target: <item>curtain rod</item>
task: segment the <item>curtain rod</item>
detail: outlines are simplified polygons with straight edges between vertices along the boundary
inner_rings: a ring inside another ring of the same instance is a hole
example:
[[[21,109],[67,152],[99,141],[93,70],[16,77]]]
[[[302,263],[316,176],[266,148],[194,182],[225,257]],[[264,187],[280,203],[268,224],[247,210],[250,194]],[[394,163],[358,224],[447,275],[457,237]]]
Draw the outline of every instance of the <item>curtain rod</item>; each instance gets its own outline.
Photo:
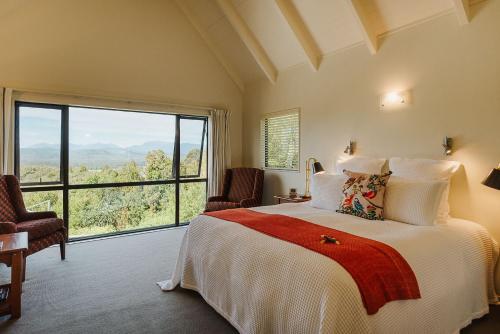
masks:
[[[30,94],[39,95],[40,97],[69,98],[80,100],[91,99],[100,100],[104,102],[108,101],[121,103],[129,105],[139,104],[162,107],[167,107],[190,110],[197,110],[209,112],[210,111],[218,108],[217,106],[177,103],[165,101],[138,99],[130,99],[113,96],[91,95],[81,95],[73,93],[69,93],[39,90],[33,89],[14,89],[12,90],[17,94],[23,95],[24,94]]]

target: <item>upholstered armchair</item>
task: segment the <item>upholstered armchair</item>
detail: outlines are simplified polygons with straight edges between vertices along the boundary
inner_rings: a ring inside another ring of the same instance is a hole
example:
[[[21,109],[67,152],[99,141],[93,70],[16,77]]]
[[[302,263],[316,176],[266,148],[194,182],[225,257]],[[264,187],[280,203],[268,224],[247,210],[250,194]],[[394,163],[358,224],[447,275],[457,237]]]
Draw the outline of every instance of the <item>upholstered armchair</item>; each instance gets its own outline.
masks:
[[[234,168],[225,170],[223,189],[222,193],[218,196],[209,197],[206,205],[205,212],[212,211],[216,211],[235,208],[244,208],[260,206],[262,201],[264,171],[256,168]]]
[[[14,233],[19,232],[28,232],[29,249],[26,256],[30,255],[43,249],[55,244],[60,244],[61,259],[65,260],[65,251],[66,231],[63,220],[58,218],[55,212],[30,212],[26,210],[19,183],[16,177],[12,175],[4,175],[0,177],[0,234]]]

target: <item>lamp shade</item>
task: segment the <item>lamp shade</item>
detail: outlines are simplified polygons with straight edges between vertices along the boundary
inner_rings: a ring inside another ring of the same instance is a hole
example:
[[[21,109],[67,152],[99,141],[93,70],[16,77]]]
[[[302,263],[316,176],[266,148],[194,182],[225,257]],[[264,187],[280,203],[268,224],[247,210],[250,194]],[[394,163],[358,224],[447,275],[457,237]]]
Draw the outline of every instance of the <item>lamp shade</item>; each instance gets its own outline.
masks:
[[[316,174],[322,172],[324,172],[324,168],[322,166],[320,162],[316,161],[315,163],[314,161],[313,168],[313,173]]]
[[[500,190],[500,168],[496,168],[492,170],[488,176],[482,183],[487,186],[492,188]]]

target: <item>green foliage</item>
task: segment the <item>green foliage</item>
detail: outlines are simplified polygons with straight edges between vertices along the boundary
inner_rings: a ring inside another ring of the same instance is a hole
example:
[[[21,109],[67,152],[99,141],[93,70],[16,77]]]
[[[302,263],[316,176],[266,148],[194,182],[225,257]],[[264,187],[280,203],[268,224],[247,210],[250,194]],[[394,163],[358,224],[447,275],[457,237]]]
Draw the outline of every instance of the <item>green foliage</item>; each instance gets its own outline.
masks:
[[[198,172],[198,168],[199,166],[198,161],[200,154],[200,150],[198,149],[192,149],[186,156],[184,160],[181,162],[180,169],[180,175],[196,175]]]
[[[175,223],[175,188],[173,184],[163,185],[137,186],[71,190],[69,195],[70,231],[71,236],[89,235]],[[86,166],[72,166],[69,171],[71,184],[94,184],[105,183],[134,182],[148,180],[163,180],[172,178],[172,161],[161,149],[148,152],[145,161],[145,165],[141,167],[132,160],[122,167],[114,168],[105,165],[100,169],[91,169]],[[206,201],[206,190],[205,182],[180,184],[180,222],[187,222],[202,212]],[[62,191],[38,192],[24,193],[24,198],[27,208],[32,211],[55,211],[62,217]],[[197,174],[198,170],[199,149],[192,149],[181,162],[181,175],[190,175]],[[59,172],[58,168],[46,166],[22,166],[21,177],[24,182],[33,175],[41,175],[45,181],[45,176],[52,175]],[[207,166],[205,160],[201,166]]]
[[[167,179],[172,178],[172,162],[170,158],[161,150],[154,150],[149,152],[146,156],[145,176],[147,180],[163,180]]]
[[[27,183],[32,182],[36,183],[41,182],[51,182],[60,180],[60,173],[59,168],[55,168],[51,166],[28,166],[25,168],[23,168],[23,181]]]
[[[189,221],[196,216],[196,215],[204,210],[206,199],[206,185],[203,181],[202,183],[184,183],[180,185],[180,201],[181,205],[180,210],[180,221],[185,222]]]
[[[62,217],[63,211],[62,191],[49,191],[45,192],[27,192],[23,193],[23,197],[27,208],[31,211],[55,211],[58,215],[58,216]]]

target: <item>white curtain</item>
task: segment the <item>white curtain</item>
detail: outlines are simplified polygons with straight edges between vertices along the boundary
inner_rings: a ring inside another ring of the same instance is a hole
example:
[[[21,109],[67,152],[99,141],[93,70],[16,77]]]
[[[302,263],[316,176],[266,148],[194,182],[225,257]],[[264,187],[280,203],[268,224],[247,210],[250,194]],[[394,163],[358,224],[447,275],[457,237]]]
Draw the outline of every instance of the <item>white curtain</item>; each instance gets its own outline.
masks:
[[[2,142],[0,149],[0,174],[14,174],[14,111],[13,90],[9,88],[0,88],[0,113],[1,135],[0,137]]]
[[[208,161],[209,165],[208,172],[208,195],[211,196],[220,195],[222,191],[222,186],[225,168],[230,168],[231,163],[230,134],[230,129],[229,125],[230,121],[230,112],[226,110],[216,109],[210,111],[209,124],[209,157]]]
[[[0,87],[0,143],[0,174],[3,174],[4,170],[3,165],[4,167],[4,145],[5,147],[4,131],[4,88]]]

